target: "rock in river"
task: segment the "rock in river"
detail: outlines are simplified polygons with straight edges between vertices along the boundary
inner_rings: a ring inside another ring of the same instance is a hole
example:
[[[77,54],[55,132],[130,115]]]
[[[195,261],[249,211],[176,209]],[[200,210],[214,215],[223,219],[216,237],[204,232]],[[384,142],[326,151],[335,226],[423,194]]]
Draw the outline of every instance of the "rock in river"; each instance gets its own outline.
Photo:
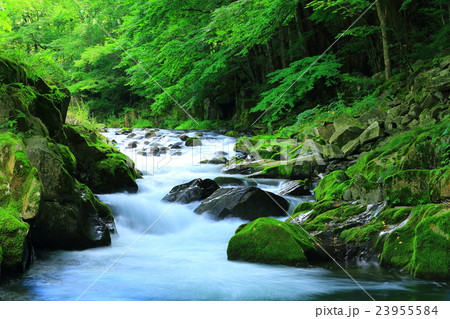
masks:
[[[219,187],[216,182],[210,179],[206,179],[204,180],[200,179],[196,179],[187,183],[176,186],[163,198],[164,201],[173,202],[177,201],[178,202],[185,204],[204,199],[214,193]]]
[[[222,219],[228,217],[237,217],[246,220],[254,220],[260,217],[279,216],[286,216],[286,212],[290,204],[284,198],[269,192],[264,191],[256,187],[236,187],[234,188],[221,188],[208,197],[194,212],[198,214],[209,213],[217,218]]]

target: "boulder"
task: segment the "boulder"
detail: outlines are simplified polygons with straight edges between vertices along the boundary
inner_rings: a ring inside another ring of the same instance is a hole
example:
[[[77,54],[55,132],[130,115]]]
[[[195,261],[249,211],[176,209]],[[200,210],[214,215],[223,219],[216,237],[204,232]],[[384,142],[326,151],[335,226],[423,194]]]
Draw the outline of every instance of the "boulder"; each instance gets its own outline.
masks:
[[[377,121],[374,121],[360,136],[359,138],[362,145],[371,142],[380,138],[384,136],[384,129],[381,124]]]
[[[330,143],[335,145],[339,147],[343,147],[344,145],[360,136],[360,135],[363,131],[364,130],[357,126],[337,126],[336,131],[329,140]]]
[[[321,125],[314,128],[316,135],[320,136],[321,137],[326,141],[328,141],[335,132],[335,126],[332,124],[334,123],[325,123]]]
[[[208,213],[219,219],[223,219],[227,217],[237,217],[246,220],[254,220],[261,217],[278,216],[285,216],[290,204],[284,198],[269,192],[264,191],[256,187],[251,186],[249,187],[225,188],[221,188],[215,192],[209,197],[201,203],[199,207],[195,209],[195,213],[199,214]]]
[[[181,149],[183,145],[183,143],[181,142],[177,142],[173,144],[170,146],[170,149]]]
[[[133,192],[137,192],[138,187],[135,179],[141,176],[135,169],[133,161],[112,146],[102,141],[96,133],[80,127],[69,125],[64,125],[64,131],[67,137],[66,142],[76,159],[76,171],[74,175],[78,180],[91,188],[94,193],[112,193],[124,191]]]
[[[353,154],[358,150],[361,145],[360,139],[359,138],[355,138],[355,139],[350,141],[347,143],[342,147],[342,151],[345,157],[347,157]]]
[[[314,194],[317,201],[328,200],[341,200],[350,183],[349,177],[342,171],[338,170],[332,172],[328,174],[322,179],[320,181],[318,185],[314,190]]]
[[[327,144],[322,147],[323,151],[323,154],[324,158],[329,159],[340,159],[344,157],[344,154],[340,148],[332,144]]]
[[[234,236],[230,239],[227,249],[227,255],[229,260],[240,260],[250,262],[270,264],[278,264],[292,266],[308,266],[307,256],[316,249],[312,241],[307,234],[299,227],[295,225],[270,218],[260,218],[250,223],[239,227]]]
[[[190,137],[186,135],[182,135],[178,138],[180,138],[180,140],[186,142],[184,141],[188,141],[186,140]]]
[[[191,147],[200,146],[202,145],[202,143],[200,139],[196,137],[191,137],[187,139],[185,143],[185,146]]]
[[[302,196],[311,195],[310,187],[309,182],[308,180],[299,180],[297,181],[290,181],[286,183],[283,184],[282,187],[278,193],[279,195],[286,196]]]
[[[217,165],[224,164],[228,163],[228,160],[224,157],[221,157],[217,158],[213,158],[210,160],[204,160],[199,163],[203,164],[212,164]]]
[[[376,108],[375,108],[363,113],[358,119],[365,127],[375,122],[383,122],[385,121],[387,116],[386,112],[384,112]]]
[[[204,180],[200,179],[196,179],[184,184],[173,187],[171,191],[163,198],[164,201],[173,202],[177,202],[185,204],[204,199],[214,193],[219,187],[216,182],[210,179],[206,179]]]
[[[367,205],[381,202],[385,200],[385,196],[380,184],[378,183],[368,181],[362,174],[357,174],[351,181],[348,188],[345,192],[342,199],[346,201],[359,201],[363,204]]]

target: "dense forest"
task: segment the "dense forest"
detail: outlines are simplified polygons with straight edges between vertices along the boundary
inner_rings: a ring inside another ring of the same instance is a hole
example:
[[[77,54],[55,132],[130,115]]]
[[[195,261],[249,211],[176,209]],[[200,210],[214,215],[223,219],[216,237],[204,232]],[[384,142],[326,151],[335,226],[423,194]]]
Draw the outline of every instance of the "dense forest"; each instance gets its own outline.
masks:
[[[246,130],[258,119],[259,126],[273,128],[295,124],[299,115],[306,110],[327,105],[337,108],[360,101],[385,80],[404,71],[411,71],[417,60],[429,60],[448,54],[450,8],[446,0],[419,1],[403,0],[370,2],[366,0],[212,1],[178,0],[164,1],[61,0],[17,1],[1,0],[0,5],[0,53],[24,62],[37,70],[40,75],[67,86],[72,94],[74,103],[88,110],[89,114],[109,126],[208,128],[228,126]]]
[[[447,0],[22,0],[0,0],[0,300],[108,300],[218,300],[435,299],[448,299],[450,266],[450,5]]]

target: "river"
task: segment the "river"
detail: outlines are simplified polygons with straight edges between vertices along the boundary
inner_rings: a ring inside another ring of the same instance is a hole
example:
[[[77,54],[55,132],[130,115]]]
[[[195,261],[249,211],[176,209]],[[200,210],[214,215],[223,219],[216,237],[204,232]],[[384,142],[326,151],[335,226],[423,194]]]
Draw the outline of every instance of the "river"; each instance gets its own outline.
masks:
[[[199,178],[214,178],[223,175],[220,165],[198,164],[203,159],[211,159],[218,152],[226,152],[229,159],[234,155],[233,146],[236,140],[213,132],[203,132],[202,146],[172,150],[160,156],[142,155],[143,147],[149,148],[154,145],[166,146],[180,141],[179,136],[182,132],[192,137],[196,133],[159,130],[154,137],[143,138],[147,132],[137,130],[134,138],[114,134],[118,131],[110,129],[105,135],[118,143],[117,147],[133,159],[145,178],[138,180],[139,190],[137,194],[122,193],[98,196],[113,209],[118,233],[112,236],[112,246],[79,251],[37,252],[37,260],[25,274],[2,282],[0,289],[0,300],[236,300],[371,300],[335,263],[324,264],[320,267],[300,268],[228,261],[226,251],[228,241],[243,221],[238,219],[214,220],[206,215],[196,215],[193,211],[200,202],[185,205],[168,203],[160,201],[173,186]],[[417,280],[406,274],[382,269],[375,263],[342,265],[375,300],[450,300],[450,283]],[[284,181],[270,180],[257,180],[259,187],[276,193]],[[290,197],[291,209],[301,201],[312,200],[312,197],[296,198]],[[134,140],[139,147],[131,149],[126,147]]]

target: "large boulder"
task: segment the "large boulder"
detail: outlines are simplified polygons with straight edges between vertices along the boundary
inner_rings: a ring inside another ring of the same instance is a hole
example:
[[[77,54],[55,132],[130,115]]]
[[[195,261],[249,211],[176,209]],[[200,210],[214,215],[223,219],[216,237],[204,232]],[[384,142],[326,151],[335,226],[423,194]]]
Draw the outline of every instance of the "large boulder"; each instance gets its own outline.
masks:
[[[43,186],[38,213],[26,220],[31,226],[31,237],[34,245],[41,248],[62,249],[82,249],[110,244],[110,232],[114,227],[113,217],[109,207],[103,204],[94,196],[89,188],[79,182],[71,176],[67,169],[75,165],[73,156],[68,149],[54,143],[49,142],[45,137],[35,136],[25,140],[26,153],[31,165],[36,168]]]
[[[237,217],[246,220],[254,220],[261,217],[280,216],[285,216],[290,204],[283,198],[272,193],[264,191],[256,187],[237,187],[235,188],[221,188],[215,192],[204,201],[195,209],[195,213],[199,214],[208,213],[219,219],[223,219],[227,217]]]
[[[185,145],[186,146],[193,147],[197,146],[201,146],[202,144],[201,140],[197,137],[190,137],[186,140]]]
[[[308,180],[299,180],[295,181],[290,181],[283,184],[282,187],[278,193],[279,195],[286,196],[300,196],[311,195],[310,186],[310,184]]]
[[[375,121],[361,134],[359,138],[362,145],[366,143],[371,142],[380,138],[384,136],[384,129],[382,126],[379,122]]]
[[[251,262],[271,264],[279,264],[291,266],[307,266],[308,262],[307,258],[308,254],[315,251],[315,247],[308,234],[296,225],[269,218],[260,218],[250,223],[239,227],[234,236],[230,239],[227,249],[227,255],[229,260],[239,260]]]
[[[219,187],[216,182],[210,179],[206,179],[204,180],[200,179],[196,179],[184,184],[173,187],[171,191],[162,199],[165,201],[172,202],[176,202],[185,204],[190,203],[196,201],[205,199],[216,191]]]
[[[75,155],[77,164],[75,173],[75,177],[80,181],[90,187],[94,193],[111,193],[125,191],[136,193],[138,189],[136,178],[140,177],[139,173],[135,169],[133,161],[112,146],[103,141],[97,133],[78,126],[66,125],[63,127],[67,137],[67,144],[74,155]]]

